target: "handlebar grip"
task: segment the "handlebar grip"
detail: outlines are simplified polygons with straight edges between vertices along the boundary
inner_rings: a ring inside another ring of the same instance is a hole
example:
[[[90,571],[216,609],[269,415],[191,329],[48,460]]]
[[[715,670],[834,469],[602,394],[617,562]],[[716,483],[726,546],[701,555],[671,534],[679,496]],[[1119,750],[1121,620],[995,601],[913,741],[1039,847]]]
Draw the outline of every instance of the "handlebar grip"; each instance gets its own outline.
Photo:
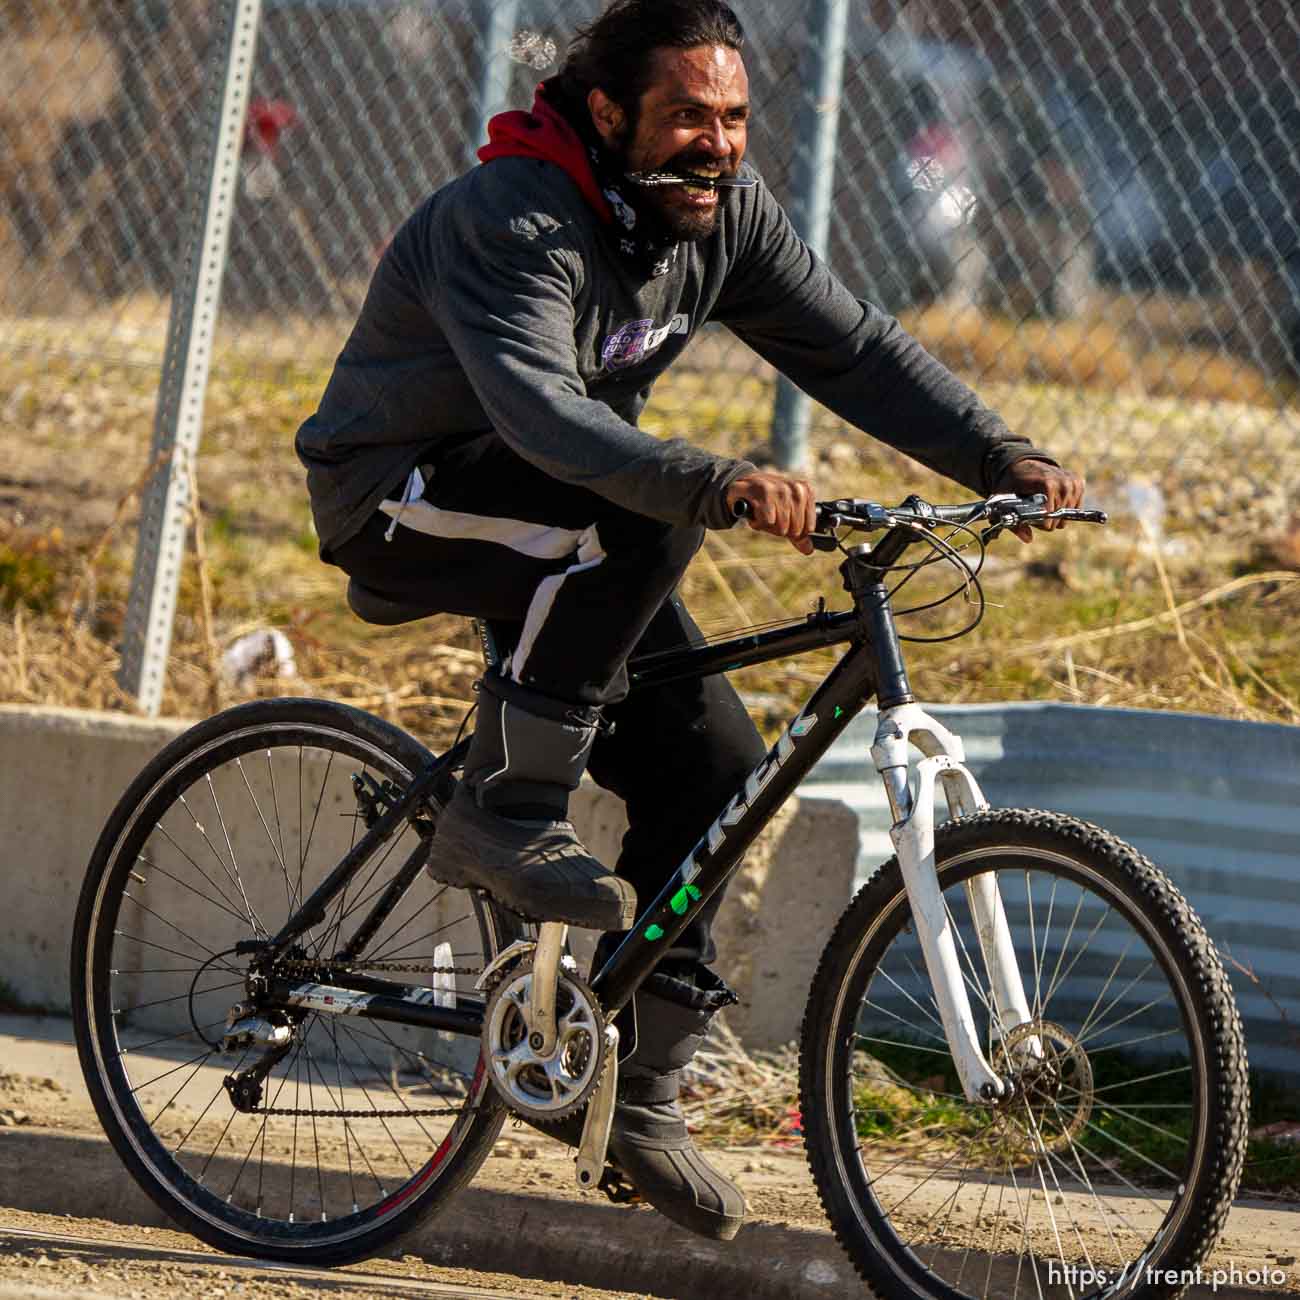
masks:
[[[733,516],[737,519],[745,519],[752,517],[752,507],[750,502],[743,498],[739,498],[734,503],[732,507]]]

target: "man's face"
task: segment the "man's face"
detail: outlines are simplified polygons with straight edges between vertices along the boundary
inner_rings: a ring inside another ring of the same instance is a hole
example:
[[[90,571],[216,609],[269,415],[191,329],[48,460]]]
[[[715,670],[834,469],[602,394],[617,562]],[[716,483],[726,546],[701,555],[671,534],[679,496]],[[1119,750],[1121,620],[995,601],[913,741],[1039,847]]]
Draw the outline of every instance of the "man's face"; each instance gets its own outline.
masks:
[[[621,154],[626,171],[735,176],[746,149],[749,111],[748,78],[739,52],[724,46],[701,46],[685,49],[668,47],[655,50],[652,80],[641,100],[634,128],[630,132],[621,112],[597,90],[592,93],[591,106],[596,125],[607,145]],[[721,192],[682,184],[645,189],[639,200],[658,213],[674,237],[680,240],[701,240],[716,230]]]

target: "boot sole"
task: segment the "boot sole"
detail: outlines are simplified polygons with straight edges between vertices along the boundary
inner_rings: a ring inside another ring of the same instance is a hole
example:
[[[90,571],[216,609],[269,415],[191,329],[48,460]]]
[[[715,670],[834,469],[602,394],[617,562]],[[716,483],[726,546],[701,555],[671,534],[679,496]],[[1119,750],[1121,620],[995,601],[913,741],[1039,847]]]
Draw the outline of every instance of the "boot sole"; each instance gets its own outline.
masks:
[[[642,1199],[664,1217],[699,1236],[712,1240],[729,1241],[735,1238],[744,1223],[748,1207],[739,1188],[727,1181],[741,1197],[743,1209],[739,1215],[717,1213],[686,1201],[674,1199],[671,1186],[664,1183],[650,1170],[640,1182],[628,1167],[644,1163],[645,1153],[635,1148],[615,1150],[624,1144],[611,1140],[610,1158],[636,1188]]]

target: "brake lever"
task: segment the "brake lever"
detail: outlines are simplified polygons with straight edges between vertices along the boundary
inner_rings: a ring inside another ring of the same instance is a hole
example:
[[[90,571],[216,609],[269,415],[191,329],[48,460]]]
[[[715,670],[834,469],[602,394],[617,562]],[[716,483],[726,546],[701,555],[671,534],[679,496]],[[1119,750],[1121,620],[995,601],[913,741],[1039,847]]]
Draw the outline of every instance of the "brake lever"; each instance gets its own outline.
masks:
[[[1084,510],[1072,508],[1061,508],[1055,511],[1045,512],[1040,515],[1024,515],[1012,518],[1005,518],[993,523],[982,532],[982,538],[986,543],[992,541],[1004,531],[1025,525],[1037,527],[1048,520],[1056,520],[1072,522],[1082,522],[1103,525],[1109,522],[1108,514],[1101,510]]]

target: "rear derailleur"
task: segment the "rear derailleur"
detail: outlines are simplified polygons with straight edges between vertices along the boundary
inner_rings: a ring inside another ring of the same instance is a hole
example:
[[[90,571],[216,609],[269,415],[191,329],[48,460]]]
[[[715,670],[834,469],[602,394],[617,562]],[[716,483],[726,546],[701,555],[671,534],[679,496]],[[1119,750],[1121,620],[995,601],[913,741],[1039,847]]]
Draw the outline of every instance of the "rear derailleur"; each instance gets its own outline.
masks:
[[[228,1052],[247,1052],[261,1048],[263,1052],[252,1065],[225,1077],[223,1083],[234,1109],[247,1113],[255,1112],[262,1103],[264,1080],[292,1048],[294,1039],[293,1026],[286,1015],[274,1012],[262,1015],[252,1003],[234,1003],[227,1015],[227,1029],[222,1041],[222,1050]]]

